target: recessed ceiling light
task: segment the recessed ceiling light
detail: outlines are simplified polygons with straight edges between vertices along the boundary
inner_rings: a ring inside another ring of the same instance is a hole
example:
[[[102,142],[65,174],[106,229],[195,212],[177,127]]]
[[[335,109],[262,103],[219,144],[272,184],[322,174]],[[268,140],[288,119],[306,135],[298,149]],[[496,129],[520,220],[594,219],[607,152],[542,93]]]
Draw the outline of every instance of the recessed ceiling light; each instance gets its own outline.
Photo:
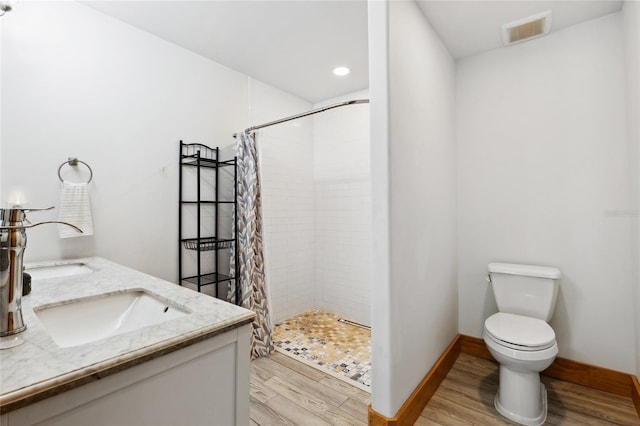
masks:
[[[349,74],[350,73],[350,69],[346,67],[342,66],[338,67],[335,67],[333,71],[334,75],[339,76],[345,76]]]

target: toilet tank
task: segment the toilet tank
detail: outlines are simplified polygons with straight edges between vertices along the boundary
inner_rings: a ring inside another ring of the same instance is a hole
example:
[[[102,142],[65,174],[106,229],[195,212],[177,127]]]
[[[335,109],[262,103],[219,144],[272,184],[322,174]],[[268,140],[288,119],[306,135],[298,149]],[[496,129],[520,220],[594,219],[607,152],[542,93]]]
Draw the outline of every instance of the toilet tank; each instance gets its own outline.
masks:
[[[551,320],[555,309],[557,298],[561,273],[558,269],[550,267],[502,263],[490,263],[488,266],[489,274],[499,312],[506,312],[541,319],[547,322]]]

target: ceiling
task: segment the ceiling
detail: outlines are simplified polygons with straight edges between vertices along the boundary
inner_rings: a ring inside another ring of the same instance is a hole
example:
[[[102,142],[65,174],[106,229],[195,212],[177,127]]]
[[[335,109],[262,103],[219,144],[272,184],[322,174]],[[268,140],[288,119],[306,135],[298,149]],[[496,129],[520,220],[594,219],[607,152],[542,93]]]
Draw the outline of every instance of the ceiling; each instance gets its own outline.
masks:
[[[329,99],[368,87],[367,0],[347,1],[178,1],[117,1],[84,1],[86,5],[224,65],[312,102]],[[348,76],[338,78],[331,71],[338,66],[347,66],[352,71]]]
[[[367,0],[291,0],[287,1],[257,0],[252,1],[222,0],[181,1],[175,0],[146,1],[112,0],[108,1],[83,1],[85,5],[224,65],[312,102],[326,100],[368,87]],[[454,57],[459,58],[501,47],[500,31],[501,25],[546,10],[553,10],[553,31],[621,10],[622,1],[598,1],[584,0],[550,1],[513,0],[505,1],[417,0],[420,7]],[[352,72],[343,78],[332,75],[333,68],[340,65],[348,66]]]
[[[537,0],[485,1],[471,1],[453,0],[443,1],[417,0],[419,5],[450,52],[456,58],[460,58],[501,47],[501,25],[548,10],[552,10],[552,32],[605,15],[619,11],[623,2],[610,0],[604,1],[578,0],[552,1]]]

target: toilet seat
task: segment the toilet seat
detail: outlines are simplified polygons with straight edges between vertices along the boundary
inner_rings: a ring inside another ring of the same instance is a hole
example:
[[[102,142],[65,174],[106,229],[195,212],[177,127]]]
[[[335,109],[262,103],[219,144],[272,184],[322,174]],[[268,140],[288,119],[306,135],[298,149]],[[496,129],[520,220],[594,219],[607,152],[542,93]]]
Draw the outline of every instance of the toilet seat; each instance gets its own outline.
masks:
[[[488,336],[497,343],[511,349],[523,351],[538,351],[547,349],[551,347],[555,344],[555,334],[552,328],[544,321],[539,319],[513,314],[499,312],[489,317],[485,322],[485,331]]]

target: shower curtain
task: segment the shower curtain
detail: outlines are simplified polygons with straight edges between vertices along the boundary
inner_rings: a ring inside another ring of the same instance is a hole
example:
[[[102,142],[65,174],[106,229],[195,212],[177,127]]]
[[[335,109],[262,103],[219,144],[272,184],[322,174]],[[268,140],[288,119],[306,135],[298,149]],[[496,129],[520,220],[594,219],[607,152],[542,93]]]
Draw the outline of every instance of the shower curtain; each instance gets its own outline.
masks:
[[[266,295],[263,252],[262,233],[261,197],[258,167],[257,149],[254,134],[243,132],[236,135],[237,153],[237,193],[238,205],[237,210],[238,248],[239,275],[238,279],[241,293],[241,305],[257,314],[252,324],[251,347],[251,360],[268,354],[273,350],[272,331]],[[235,303],[235,290],[230,284],[228,288],[229,300]],[[231,271],[235,271],[235,253],[231,253]]]

